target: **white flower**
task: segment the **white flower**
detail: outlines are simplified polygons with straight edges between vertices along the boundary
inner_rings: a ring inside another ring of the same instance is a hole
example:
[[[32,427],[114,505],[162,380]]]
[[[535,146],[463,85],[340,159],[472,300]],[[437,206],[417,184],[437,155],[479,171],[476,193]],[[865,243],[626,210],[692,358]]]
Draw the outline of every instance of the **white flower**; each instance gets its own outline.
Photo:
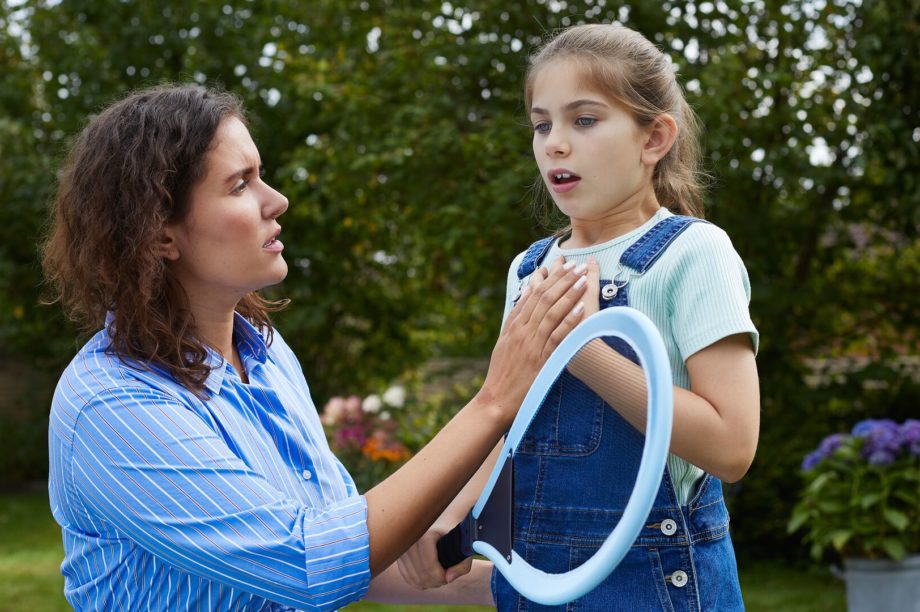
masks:
[[[364,399],[362,405],[362,411],[369,413],[375,413],[379,411],[383,406],[383,402],[379,396],[375,394],[371,394]]]
[[[404,387],[398,385],[394,385],[385,391],[382,397],[384,403],[391,407],[398,408],[404,405],[406,398],[406,392]]]
[[[390,420],[391,416],[390,412],[386,410],[385,410],[381,412],[379,416],[381,420],[385,421]]]

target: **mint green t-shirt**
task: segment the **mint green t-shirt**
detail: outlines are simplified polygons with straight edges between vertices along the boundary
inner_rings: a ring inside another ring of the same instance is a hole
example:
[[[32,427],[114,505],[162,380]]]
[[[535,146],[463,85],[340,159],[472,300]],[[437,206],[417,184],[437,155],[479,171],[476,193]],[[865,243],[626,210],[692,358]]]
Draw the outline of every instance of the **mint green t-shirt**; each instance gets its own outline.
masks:
[[[657,261],[642,275],[629,274],[629,304],[650,318],[661,334],[669,357],[675,385],[690,390],[690,382],[685,362],[691,355],[721,339],[734,334],[744,333],[749,335],[756,354],[760,337],[749,315],[750,285],[747,271],[726,233],[716,226],[708,223],[692,223],[678,235]],[[547,265],[561,255],[568,261],[584,263],[589,255],[593,255],[599,263],[601,279],[612,279],[616,273],[618,285],[630,269],[618,269],[618,262],[624,251],[659,221],[673,214],[662,207],[650,220],[635,230],[606,242],[588,247],[568,249],[559,247],[557,238],[542,262]],[[679,502],[686,505],[695,490],[695,486],[703,475],[703,470],[672,454],[668,460],[668,466]],[[509,270],[504,318],[508,315],[520,285],[517,270],[524,256],[523,251],[514,259]]]

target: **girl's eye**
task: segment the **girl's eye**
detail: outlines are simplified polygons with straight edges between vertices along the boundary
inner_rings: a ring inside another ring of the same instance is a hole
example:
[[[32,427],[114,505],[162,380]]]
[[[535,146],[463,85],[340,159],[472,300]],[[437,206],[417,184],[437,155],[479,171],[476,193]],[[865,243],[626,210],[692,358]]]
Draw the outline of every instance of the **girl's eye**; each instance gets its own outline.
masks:
[[[541,122],[534,125],[534,132],[541,134],[548,134],[551,128],[551,123],[547,122]]]
[[[577,126],[584,127],[589,127],[594,124],[597,120],[591,117],[579,117],[575,122]]]
[[[237,186],[232,189],[231,194],[237,194],[241,193],[245,190],[248,185],[249,181],[248,179],[243,179]]]

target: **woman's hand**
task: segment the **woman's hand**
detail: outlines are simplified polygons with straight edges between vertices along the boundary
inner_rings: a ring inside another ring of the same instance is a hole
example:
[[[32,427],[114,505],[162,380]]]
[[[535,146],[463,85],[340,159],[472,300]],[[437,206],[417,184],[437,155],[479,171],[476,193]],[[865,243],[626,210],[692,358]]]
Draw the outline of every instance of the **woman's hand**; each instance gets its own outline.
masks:
[[[473,475],[513,421],[527,392],[545,361],[562,340],[583,319],[584,307],[580,302],[586,287],[585,268],[576,271],[574,265],[556,265],[545,278],[535,279],[509,316],[493,351],[486,379],[480,391],[429,443],[395,473],[366,493],[368,531],[370,535],[370,565],[372,574],[376,575],[385,570],[405,552],[410,544],[419,540]]]
[[[587,287],[586,267],[564,262],[560,256],[549,270],[533,274],[518,303],[509,315],[493,351],[487,375],[479,396],[486,403],[496,405],[501,410],[501,417],[509,426],[535,377],[546,360],[563,339],[584,317],[585,305],[582,300]]]

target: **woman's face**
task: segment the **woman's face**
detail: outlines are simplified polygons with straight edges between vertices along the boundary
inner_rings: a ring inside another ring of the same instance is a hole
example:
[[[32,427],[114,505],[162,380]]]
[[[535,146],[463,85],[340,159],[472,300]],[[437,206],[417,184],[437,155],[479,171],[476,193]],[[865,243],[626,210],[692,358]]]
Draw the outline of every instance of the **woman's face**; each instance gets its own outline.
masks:
[[[191,191],[187,215],[181,220],[168,223],[164,231],[163,253],[171,270],[182,285],[192,302],[214,306],[237,302],[248,293],[279,282],[287,275],[287,265],[282,256],[283,244],[277,239],[281,228],[276,219],[288,208],[288,200],[260,178],[261,163],[259,153],[245,125],[236,116],[223,119],[215,135],[215,139],[205,161],[205,175]]]

